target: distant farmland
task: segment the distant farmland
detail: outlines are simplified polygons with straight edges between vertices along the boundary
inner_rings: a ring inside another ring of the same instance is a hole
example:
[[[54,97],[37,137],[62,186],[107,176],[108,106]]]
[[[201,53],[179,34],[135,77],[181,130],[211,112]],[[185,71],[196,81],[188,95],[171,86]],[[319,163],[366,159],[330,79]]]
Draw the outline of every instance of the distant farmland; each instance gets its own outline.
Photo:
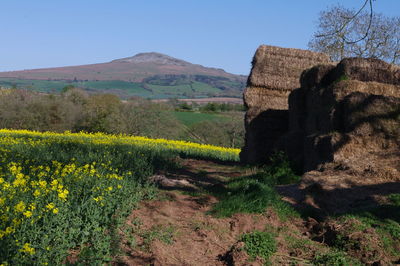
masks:
[[[155,99],[178,98],[191,98],[195,97],[204,98],[211,96],[230,96],[234,98],[241,97],[241,91],[225,91],[202,82],[192,82],[189,86],[188,84],[168,85],[161,85],[149,84],[141,82],[132,82],[117,80],[89,81],[46,80],[23,79],[11,78],[0,78],[0,87],[25,89],[48,93],[53,93],[60,92],[65,87],[71,85],[85,90],[91,93],[110,93],[115,94],[122,98],[128,98],[134,96],[138,96],[144,98]]]
[[[141,53],[131,57],[118,59],[103,63],[84,65],[14,71],[0,72],[0,86],[8,88],[13,87],[44,92],[60,92],[66,85],[72,85],[90,92],[115,94],[122,98],[128,98],[134,96],[153,99],[178,98],[232,97],[240,97],[245,86],[247,77],[243,75],[237,75],[226,72],[221,69],[205,67],[197,64],[193,64],[167,55],[151,52],[153,53]]]

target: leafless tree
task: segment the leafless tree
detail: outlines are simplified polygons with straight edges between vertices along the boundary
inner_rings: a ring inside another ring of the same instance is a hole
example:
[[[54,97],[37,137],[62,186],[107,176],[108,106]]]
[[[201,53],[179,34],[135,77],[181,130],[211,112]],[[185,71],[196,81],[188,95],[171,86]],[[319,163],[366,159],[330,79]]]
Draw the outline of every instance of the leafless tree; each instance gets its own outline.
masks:
[[[332,60],[337,61],[345,57],[379,58],[388,62],[396,64],[400,64],[400,17],[394,17],[390,18],[378,13],[374,13],[372,7],[372,0],[366,0],[363,6],[358,10],[348,9],[342,6],[338,5],[321,12],[318,22],[318,29],[311,40],[308,45],[310,49],[315,51],[324,52],[330,55]],[[370,9],[367,12],[366,8],[369,2]]]

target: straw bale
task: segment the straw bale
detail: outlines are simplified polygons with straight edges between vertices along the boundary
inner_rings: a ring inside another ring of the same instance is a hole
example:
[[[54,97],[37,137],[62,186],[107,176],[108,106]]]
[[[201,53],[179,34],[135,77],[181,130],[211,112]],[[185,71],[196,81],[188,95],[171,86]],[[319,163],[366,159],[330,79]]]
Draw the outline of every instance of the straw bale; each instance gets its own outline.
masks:
[[[381,83],[373,81],[369,82],[363,82],[356,80],[343,80],[332,85],[332,89],[334,94],[336,95],[337,99],[340,99],[352,92],[358,92],[367,93],[375,95],[379,95],[391,97],[400,97],[400,86],[389,84]]]
[[[334,81],[341,78],[345,78],[353,80],[366,81],[364,82],[373,81],[383,83],[396,85],[400,85],[400,67],[392,64],[390,64],[378,59],[368,58],[370,59],[356,58],[345,58],[339,63],[335,69],[333,76],[332,77]]]
[[[323,79],[327,77],[330,72],[336,67],[336,63],[332,62],[328,64],[325,64],[317,65],[303,71],[300,77],[300,80],[301,88],[312,88],[322,83],[327,83],[325,79],[323,82]]]
[[[290,92],[286,91],[270,90],[260,87],[246,87],[244,94],[244,102],[248,108],[252,108],[259,109],[260,111],[269,109],[284,110],[288,110],[288,102],[287,100]]]
[[[242,149],[240,156],[242,162],[249,163],[260,163],[268,161],[268,156],[274,151],[277,141],[284,133],[288,131],[288,110],[275,110],[269,109],[260,113],[254,119],[249,119],[249,116],[253,117],[251,113],[247,113],[245,119],[249,123],[245,123],[246,133],[245,140],[246,138],[246,144]]]
[[[243,93],[244,102],[248,110],[245,117],[246,137],[246,143],[241,154],[242,161],[249,163],[253,163],[265,161],[268,156],[277,148],[279,138],[288,131],[288,97],[291,91],[300,86],[299,78],[302,72],[306,69],[316,64],[329,63],[329,58],[326,54],[312,52],[307,50],[293,49],[262,45],[257,49],[252,62],[252,69],[248,81],[247,87]]]
[[[303,165],[305,172],[314,169],[328,162],[332,162],[349,165],[357,171],[366,167],[365,160],[376,159],[376,154],[400,154],[400,88],[394,77],[398,74],[396,67],[378,60],[352,58],[342,61],[335,67],[328,65],[319,65],[303,72],[301,80],[302,87],[292,91],[289,97],[289,132],[284,139],[292,138],[292,142],[286,141],[291,147],[287,146],[283,148],[292,159]],[[347,79],[337,78],[339,72],[348,74]],[[379,162],[374,161],[368,164],[377,166]],[[302,143],[291,143],[302,139]],[[389,165],[390,170],[395,166]],[[370,69],[376,65],[377,69]]]
[[[312,107],[308,106],[306,110],[306,119],[303,132],[304,138],[303,149],[304,147],[303,155],[304,171],[312,170],[327,162],[334,162],[349,166],[353,169],[361,171],[367,168],[366,164],[373,165],[379,164],[379,161],[372,161],[367,158],[375,158],[374,156],[379,153],[383,154],[396,153],[400,153],[400,98],[384,96],[358,92],[353,92],[337,102],[332,108],[324,108],[324,103],[319,104]],[[299,153],[294,155],[299,161]]]
[[[303,70],[315,65],[330,62],[328,54],[318,53],[300,49],[284,48],[273,46],[262,45],[257,50],[252,62],[252,68],[248,82],[248,86],[264,87],[265,88],[277,90],[286,90],[290,91],[296,88],[300,87],[299,78]]]
[[[357,92],[353,92],[345,97],[338,108],[337,116],[341,116],[341,125],[339,125],[343,133],[350,133],[354,135],[358,135],[371,136],[377,133],[377,132],[383,134],[385,139],[393,139],[399,141],[400,145],[400,119],[397,117],[400,113],[400,98],[392,97],[386,97],[379,95],[375,95]]]

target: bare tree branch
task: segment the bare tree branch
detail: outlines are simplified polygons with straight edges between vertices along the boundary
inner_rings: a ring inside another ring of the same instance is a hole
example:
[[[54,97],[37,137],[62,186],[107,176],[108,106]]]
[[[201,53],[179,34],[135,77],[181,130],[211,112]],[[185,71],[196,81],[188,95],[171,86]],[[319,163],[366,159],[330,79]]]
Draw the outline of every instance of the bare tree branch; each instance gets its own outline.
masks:
[[[399,53],[400,47],[400,17],[387,17],[381,14],[373,12],[372,0],[365,0],[364,4],[357,12],[339,5],[330,8],[320,13],[317,31],[307,46],[312,50],[329,54],[334,62],[347,57],[355,57],[378,58],[396,64],[400,63]],[[369,2],[369,11],[365,10]]]

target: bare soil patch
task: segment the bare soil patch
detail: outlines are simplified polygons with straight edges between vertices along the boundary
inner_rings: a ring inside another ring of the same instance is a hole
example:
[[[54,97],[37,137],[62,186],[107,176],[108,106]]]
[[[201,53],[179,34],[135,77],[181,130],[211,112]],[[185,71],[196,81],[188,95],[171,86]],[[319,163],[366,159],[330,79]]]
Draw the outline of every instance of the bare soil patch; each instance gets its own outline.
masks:
[[[204,188],[219,186],[224,187],[227,180],[238,177],[252,174],[253,170],[233,165],[220,164],[213,162],[187,159],[182,161],[183,168],[173,173],[162,173],[152,178],[162,189],[158,198],[154,200],[143,202],[138,209],[133,210],[120,232],[122,239],[120,245],[124,253],[114,259],[113,265],[264,265],[264,260],[258,257],[252,261],[245,250],[245,244],[240,241],[242,235],[256,231],[266,231],[274,234],[277,244],[277,250],[270,259],[271,265],[308,265],[319,256],[332,253],[339,245],[349,255],[368,265],[388,265],[400,259],[386,250],[376,230],[372,228],[362,228],[358,220],[339,220],[335,218],[292,218],[285,220],[280,219],[276,212],[268,207],[263,214],[237,214],[227,218],[216,218],[209,212],[218,199],[208,194]],[[329,217],[328,212],[349,210],[350,206],[344,203],[375,195],[385,195],[399,189],[396,185],[375,184],[377,187],[368,187],[370,180],[359,181],[358,187],[353,184],[346,184],[346,175],[343,175],[340,183],[334,178],[327,178],[325,183],[304,182],[300,185],[281,186],[277,188],[285,200],[295,207],[304,208],[312,208],[320,213],[322,217]],[[317,174],[313,178],[305,176],[305,181],[317,180]],[[328,202],[337,197],[337,203]],[[379,204],[378,197],[371,202]]]

